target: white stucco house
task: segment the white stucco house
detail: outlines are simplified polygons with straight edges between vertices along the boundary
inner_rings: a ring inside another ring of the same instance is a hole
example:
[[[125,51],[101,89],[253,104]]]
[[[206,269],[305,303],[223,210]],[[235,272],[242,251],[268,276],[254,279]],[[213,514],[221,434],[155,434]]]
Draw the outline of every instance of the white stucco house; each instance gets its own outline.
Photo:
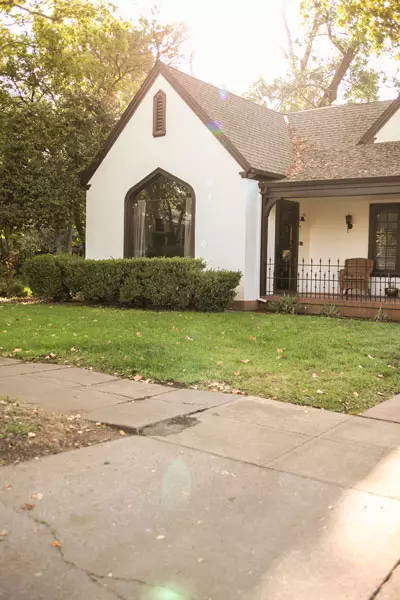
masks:
[[[282,294],[295,293],[316,303],[339,298],[344,305],[356,300],[371,304],[388,300],[387,288],[396,287],[400,271],[400,100],[323,107],[284,115],[225,91],[157,62],[110,135],[104,147],[82,176],[87,189],[87,223],[86,256],[94,259],[140,256],[194,256],[204,258],[210,267],[239,270],[243,275],[236,297],[243,307],[254,308],[264,299]],[[346,272],[352,258],[371,260],[354,263],[361,273]],[[352,284],[358,277],[368,282],[363,288]]]

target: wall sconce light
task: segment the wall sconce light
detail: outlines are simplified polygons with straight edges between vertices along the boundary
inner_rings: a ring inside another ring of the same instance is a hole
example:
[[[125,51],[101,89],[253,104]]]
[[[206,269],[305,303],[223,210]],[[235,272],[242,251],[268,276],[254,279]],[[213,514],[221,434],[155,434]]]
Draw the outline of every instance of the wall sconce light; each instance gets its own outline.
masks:
[[[347,231],[351,230],[353,227],[353,219],[352,215],[348,214],[347,216],[346,214],[345,220],[347,228]]]

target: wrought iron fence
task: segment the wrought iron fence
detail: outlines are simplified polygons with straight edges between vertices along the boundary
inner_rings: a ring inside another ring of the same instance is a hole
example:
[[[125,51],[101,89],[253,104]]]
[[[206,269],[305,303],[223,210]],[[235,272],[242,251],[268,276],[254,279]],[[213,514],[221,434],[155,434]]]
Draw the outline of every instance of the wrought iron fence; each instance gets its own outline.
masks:
[[[343,262],[339,260],[300,260],[295,268],[287,260],[277,264],[270,258],[267,263],[266,282],[266,295],[273,295],[291,294],[313,298],[340,298],[361,301],[373,301],[400,302],[400,277],[386,273],[378,274],[373,272],[372,262],[365,259],[353,259]]]

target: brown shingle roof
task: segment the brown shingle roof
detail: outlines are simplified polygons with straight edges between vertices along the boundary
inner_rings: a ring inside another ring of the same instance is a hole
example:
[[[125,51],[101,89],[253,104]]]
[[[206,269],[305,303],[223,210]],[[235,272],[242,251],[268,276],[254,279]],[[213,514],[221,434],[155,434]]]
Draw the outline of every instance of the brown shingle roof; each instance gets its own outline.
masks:
[[[292,160],[292,154],[289,134],[284,115],[259,105],[251,101],[204,82],[170,67],[166,67],[170,74],[198,103],[210,118],[210,128],[221,130],[245,158],[253,169],[284,175]]]
[[[130,103],[99,153],[82,175],[82,182],[88,182],[122,131],[158,74],[163,75],[244,169],[244,171],[286,181],[307,181],[400,175],[400,142],[380,143],[359,143],[369,140],[369,135],[389,117],[397,107],[396,102],[386,101],[335,106],[291,113],[284,115],[226,91],[158,62],[150,73],[140,90]]]
[[[287,171],[285,181],[305,181],[400,175],[400,142],[359,144],[362,134],[373,126],[373,125],[392,103],[392,101],[380,101],[369,103],[334,106],[288,114],[289,128],[295,160]]]

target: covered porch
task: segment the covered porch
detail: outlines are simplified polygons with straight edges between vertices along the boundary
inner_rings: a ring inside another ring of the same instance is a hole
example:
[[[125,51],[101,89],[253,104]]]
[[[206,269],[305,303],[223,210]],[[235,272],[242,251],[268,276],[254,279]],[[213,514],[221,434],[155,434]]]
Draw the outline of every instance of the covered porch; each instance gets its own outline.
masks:
[[[349,316],[372,317],[384,309],[388,317],[400,321],[400,177],[341,181],[260,183],[262,202],[260,301],[279,300],[282,296],[293,295],[310,312],[320,312],[326,310],[326,305],[333,305]]]

